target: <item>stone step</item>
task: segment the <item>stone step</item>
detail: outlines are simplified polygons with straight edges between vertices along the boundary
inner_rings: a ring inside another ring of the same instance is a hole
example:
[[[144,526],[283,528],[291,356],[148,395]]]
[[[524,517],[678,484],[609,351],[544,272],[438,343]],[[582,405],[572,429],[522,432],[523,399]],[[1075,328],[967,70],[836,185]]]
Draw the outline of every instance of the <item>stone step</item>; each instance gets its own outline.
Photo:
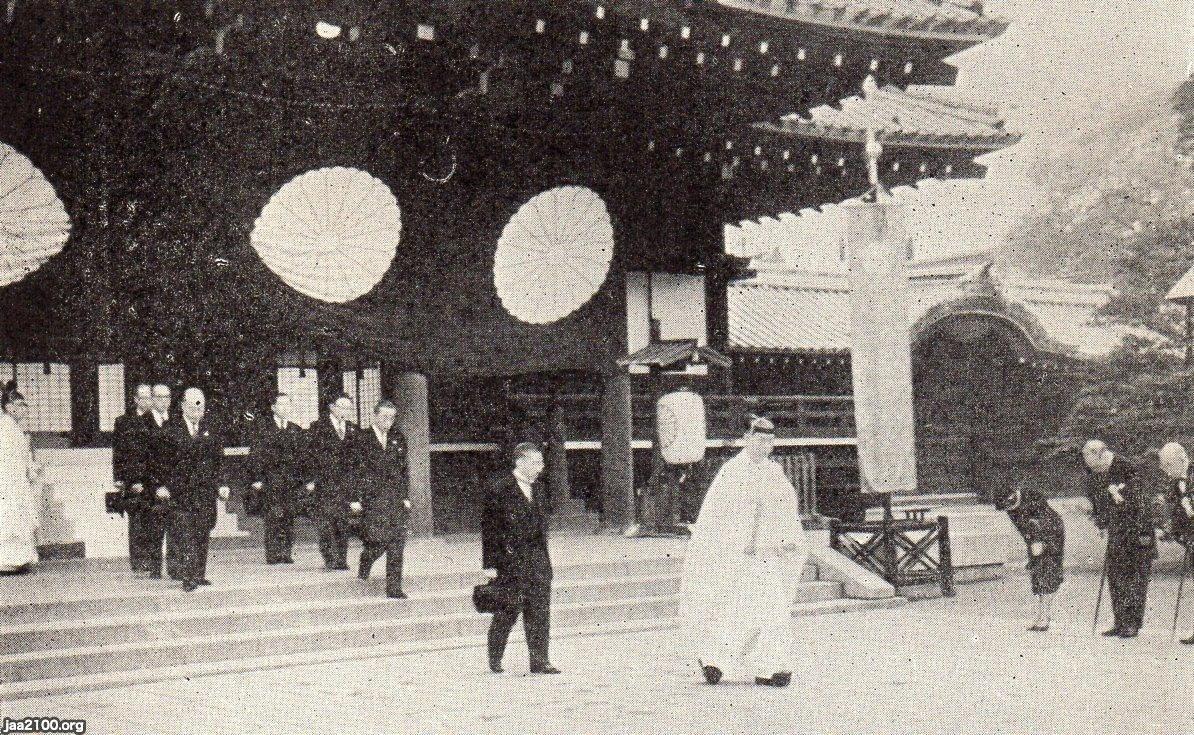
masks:
[[[89,590],[89,595],[4,604],[0,603],[0,628],[57,621],[92,620],[111,617],[162,616],[200,609],[243,607],[287,601],[372,597],[384,598],[384,582],[378,569],[373,578],[363,582],[350,572],[302,572],[280,568],[267,570],[257,569],[239,582],[226,583],[213,574],[213,585],[189,594],[182,594],[176,581],[143,579],[144,586],[132,591]],[[603,579],[651,575],[678,575],[683,561],[675,556],[613,562],[581,563],[559,566],[554,570],[557,584],[572,580]],[[409,594],[465,589],[485,581],[485,574],[478,570],[410,575],[404,579],[404,589]]]
[[[45,651],[0,655],[0,681],[12,682],[164,666],[183,666],[196,663],[288,653],[376,646],[402,641],[429,640],[482,634],[488,625],[489,617],[471,613],[312,625],[262,631],[242,631],[154,641],[138,641]],[[676,596],[653,596],[645,598],[562,604],[553,608],[553,621],[564,627],[676,616]]]
[[[162,664],[133,669],[94,671],[0,684],[0,701],[115,688],[159,681],[343,661],[366,659],[469,647],[484,648],[485,642],[484,630],[490,618],[473,614],[466,616],[447,616],[446,620],[456,619],[461,635],[419,640],[379,640],[372,638],[363,645],[353,647],[304,649],[235,658],[225,658],[180,664]],[[675,596],[667,596],[668,605],[660,611],[666,614],[659,617],[570,624],[562,607],[553,608],[552,639],[591,635],[629,634],[673,627],[677,624]],[[905,599],[897,597],[883,600],[823,600],[797,603],[792,610],[793,617],[891,608],[907,604]],[[511,651],[517,651],[523,639],[521,630],[517,627],[511,637]],[[478,667],[483,666],[484,651],[478,651]],[[607,611],[617,610],[618,602],[605,605]]]
[[[0,631],[0,655],[29,653],[113,645],[132,641],[147,642],[217,635],[233,630],[246,633],[314,626],[334,621],[339,624],[358,623],[471,613],[471,589],[414,595],[403,602],[380,597],[336,598],[321,600],[278,601],[271,604],[209,609],[193,609],[162,616],[111,617],[10,626]],[[616,579],[575,581],[554,585],[553,600],[562,605],[596,602],[613,598],[635,599],[678,594],[680,580],[674,576],[637,576]],[[798,587],[796,603],[834,600],[841,597],[842,585],[834,582],[811,582]]]

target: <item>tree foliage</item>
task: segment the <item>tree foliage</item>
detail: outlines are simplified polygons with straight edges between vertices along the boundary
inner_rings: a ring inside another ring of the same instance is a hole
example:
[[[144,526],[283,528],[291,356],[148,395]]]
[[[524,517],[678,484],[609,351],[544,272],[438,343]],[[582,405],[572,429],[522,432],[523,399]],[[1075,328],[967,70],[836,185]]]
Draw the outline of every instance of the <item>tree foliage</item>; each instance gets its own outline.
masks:
[[[1183,365],[1186,309],[1165,299],[1167,292],[1194,263],[1194,82],[1184,83],[1155,118],[1123,135],[1111,136],[1119,145],[1096,166],[1091,166],[1090,180],[1074,181],[1067,195],[1057,192],[1051,210],[1031,222],[1014,238],[1008,252],[1013,259],[1020,248],[1040,246],[1053,261],[1054,271],[1074,279],[1110,281],[1115,290],[1100,316],[1134,335],[1110,358],[1087,367],[1070,412],[1050,443],[1069,450],[1090,438],[1100,438],[1125,455],[1140,458],[1168,441],[1178,441],[1193,449],[1194,432],[1194,374]]]

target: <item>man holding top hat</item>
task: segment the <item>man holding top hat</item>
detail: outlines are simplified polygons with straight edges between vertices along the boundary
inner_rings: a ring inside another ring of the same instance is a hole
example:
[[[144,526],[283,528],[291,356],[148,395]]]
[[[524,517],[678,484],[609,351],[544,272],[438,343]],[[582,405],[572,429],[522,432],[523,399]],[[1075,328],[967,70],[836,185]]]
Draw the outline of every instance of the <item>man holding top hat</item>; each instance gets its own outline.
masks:
[[[791,682],[791,608],[810,549],[799,516],[796,492],[780,465],[771,458],[776,434],[772,421],[755,416],[746,431],[743,450],[721,466],[705,497],[687,547],[682,576],[682,613],[692,649],[708,684],[716,684],[728,670],[753,676],[756,684],[784,687]]]
[[[1095,523],[1108,536],[1104,566],[1114,617],[1114,626],[1102,634],[1109,637],[1133,638],[1137,636],[1143,624],[1147,591],[1151,576],[1151,567],[1158,554],[1148,503],[1139,481],[1137,469],[1130,463],[1114,453],[1101,440],[1090,440],[1083,446],[1082,455],[1091,475],[1087,490]]]

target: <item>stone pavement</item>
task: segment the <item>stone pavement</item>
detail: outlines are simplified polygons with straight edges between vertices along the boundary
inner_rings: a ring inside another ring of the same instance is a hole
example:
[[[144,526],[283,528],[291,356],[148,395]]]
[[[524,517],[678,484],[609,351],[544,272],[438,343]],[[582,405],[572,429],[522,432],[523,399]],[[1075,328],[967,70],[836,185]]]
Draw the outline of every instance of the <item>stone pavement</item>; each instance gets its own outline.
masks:
[[[1024,576],[1017,573],[1006,580],[961,588],[958,598],[918,602],[897,610],[796,619],[798,659],[791,689],[777,690],[730,680],[713,688],[700,683],[696,667],[677,653],[675,630],[557,640],[552,660],[566,672],[559,676],[528,676],[523,644],[512,640],[504,676],[486,672],[483,649],[473,648],[157,683],[128,688],[0,704],[1,715],[86,718],[89,733],[178,733],[187,735],[237,733],[729,733],[1194,733],[1190,691],[1194,649],[1168,641],[1175,579],[1156,581],[1147,630],[1132,643],[1091,636],[1089,615],[1098,577],[1073,574],[1062,591],[1055,628],[1046,635],[1022,630],[1031,601]],[[1182,625],[1194,625],[1194,609]]]

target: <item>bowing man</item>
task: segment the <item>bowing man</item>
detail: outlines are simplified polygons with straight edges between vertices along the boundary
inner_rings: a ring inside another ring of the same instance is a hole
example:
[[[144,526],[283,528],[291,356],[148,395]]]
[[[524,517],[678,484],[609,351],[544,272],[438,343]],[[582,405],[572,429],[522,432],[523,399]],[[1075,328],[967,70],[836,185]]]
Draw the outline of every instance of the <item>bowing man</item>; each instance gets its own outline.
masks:
[[[509,635],[521,612],[523,619],[532,673],[549,674],[561,673],[549,661],[550,606],[553,571],[548,548],[550,510],[546,500],[546,491],[539,479],[545,464],[541,449],[535,443],[520,443],[513,449],[514,467],[496,480],[486,495],[482,517],[482,543],[483,567],[497,571],[497,583],[517,589],[521,606],[495,613],[488,632],[487,644],[490,670],[497,674],[504,670],[501,665]]]
[[[293,525],[303,474],[300,462],[300,445],[303,438],[303,430],[291,421],[292,405],[290,397],[284,393],[276,393],[271,403],[272,417],[254,422],[250,440],[250,458],[249,465],[252,476],[251,490],[263,496],[264,553],[267,564],[293,563]]]
[[[227,501],[230,489],[220,480],[224,445],[205,419],[205,395],[197,388],[188,388],[184,393],[181,406],[182,418],[170,423],[169,435],[174,449],[174,463],[169,492],[172,510],[171,523],[180,541],[180,569],[184,591],[191,591],[202,585],[210,584],[206,577],[209,540],[217,519],[217,497]]]
[[[358,575],[361,580],[368,579],[373,563],[384,554],[387,558],[386,569],[386,596],[399,599],[407,598],[402,589],[402,575],[406,517],[409,511],[407,461],[407,440],[400,430],[394,428],[398,408],[393,402],[383,399],[374,406],[371,428],[356,432],[351,451],[355,480],[350,510],[363,516],[364,547],[361,553]]]
[[[353,484],[353,470],[349,448],[355,444],[356,427],[347,420],[353,411],[353,404],[346,394],[338,394],[332,397],[327,415],[314,422],[308,430],[308,469],[309,489],[312,494],[311,506],[319,531],[319,547],[327,570],[347,570],[348,515],[351,488]]]

